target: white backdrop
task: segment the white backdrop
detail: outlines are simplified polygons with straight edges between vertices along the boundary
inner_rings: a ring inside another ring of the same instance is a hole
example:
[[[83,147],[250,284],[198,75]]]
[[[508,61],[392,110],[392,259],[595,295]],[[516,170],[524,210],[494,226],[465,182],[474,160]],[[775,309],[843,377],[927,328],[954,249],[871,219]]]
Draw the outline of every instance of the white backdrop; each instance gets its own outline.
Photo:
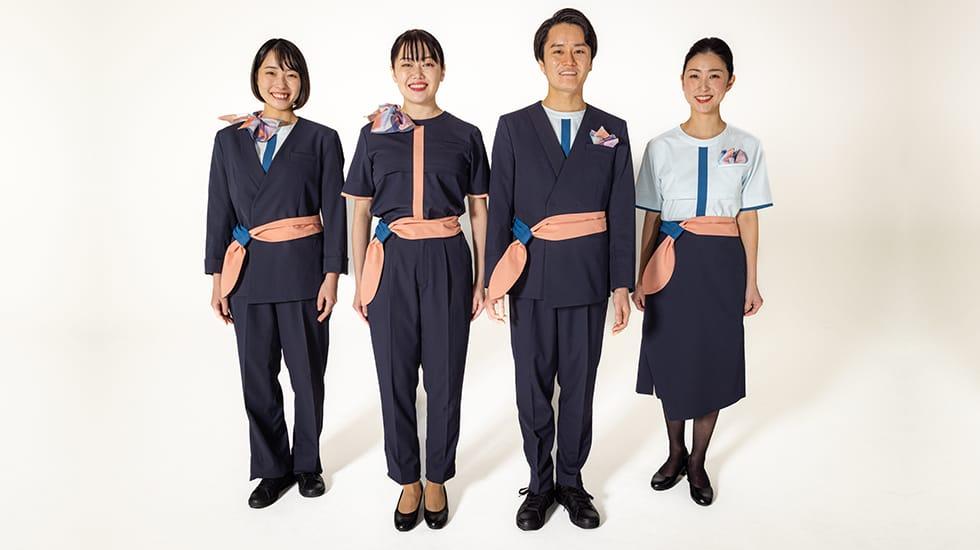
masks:
[[[537,533],[520,533],[512,523],[528,473],[520,448],[508,330],[481,318],[473,330],[465,384],[457,478],[448,484],[453,516],[445,531],[394,532],[390,518],[399,489],[385,477],[379,402],[368,333],[349,308],[353,283],[344,277],[333,322],[322,449],[328,493],[312,501],[292,492],[266,511],[248,510],[248,445],[233,333],[209,312],[210,281],[202,269],[207,173],[217,115],[255,108],[247,81],[251,57],[265,38],[288,37],[304,51],[311,70],[312,98],[300,115],[338,129],[349,161],[363,117],[380,103],[400,100],[388,71],[388,50],[397,33],[415,26],[432,31],[445,47],[448,72],[439,97],[441,106],[481,128],[489,148],[498,116],[543,98],[546,86],[531,53],[536,25],[565,3],[335,2],[4,2],[2,103],[6,108],[0,143],[4,248],[0,270],[0,417],[2,421],[0,532],[8,548],[212,548],[320,547],[537,548],[544,544],[721,548],[974,548],[980,531],[968,510],[979,482],[980,356],[976,334],[980,261],[971,218],[980,213],[980,119],[976,105],[980,17],[976,2],[733,2],[575,2],[597,27],[599,50],[585,100],[628,120],[636,164],[647,140],[687,117],[678,77],[686,48],[701,36],[722,36],[734,48],[737,82],[723,106],[724,118],[760,137],[766,146],[776,207],[761,213],[760,284],[767,306],[747,323],[748,399],[722,412],[707,464],[719,497],[707,510],[690,502],[685,485],[657,495],[647,485],[667,450],[659,401],[633,393],[641,316],[620,336],[607,338],[597,386],[593,453],[583,475],[605,522],[595,532],[577,530],[560,511]]]

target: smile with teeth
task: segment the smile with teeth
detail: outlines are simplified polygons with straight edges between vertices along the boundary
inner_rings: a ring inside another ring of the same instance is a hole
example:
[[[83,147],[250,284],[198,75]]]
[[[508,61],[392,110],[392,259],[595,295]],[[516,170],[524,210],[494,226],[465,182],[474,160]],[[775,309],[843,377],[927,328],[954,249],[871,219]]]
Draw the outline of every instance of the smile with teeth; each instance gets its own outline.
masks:
[[[414,91],[422,91],[426,89],[428,85],[427,83],[423,82],[416,82],[408,85],[409,88]]]
[[[698,96],[694,96],[696,100],[700,103],[706,103],[710,101],[713,97],[712,95],[700,95]]]
[[[289,99],[289,94],[287,93],[274,92],[270,92],[270,94],[273,98],[281,101],[285,101]]]

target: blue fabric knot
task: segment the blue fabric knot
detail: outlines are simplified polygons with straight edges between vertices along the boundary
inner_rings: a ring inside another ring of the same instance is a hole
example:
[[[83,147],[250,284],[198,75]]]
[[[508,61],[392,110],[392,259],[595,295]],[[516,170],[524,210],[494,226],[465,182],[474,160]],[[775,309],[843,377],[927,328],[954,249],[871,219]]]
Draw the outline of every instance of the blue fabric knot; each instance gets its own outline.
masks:
[[[684,230],[680,223],[675,221],[662,221],[660,228],[660,232],[670,236],[675,240],[677,240]]]
[[[512,232],[516,239],[526,246],[533,236],[530,228],[522,221],[519,218],[515,217],[513,221]]]
[[[240,224],[237,224],[233,229],[233,236],[236,241],[243,247],[247,246],[251,239],[251,236],[247,228]]]
[[[387,223],[382,219],[380,219],[375,229],[375,236],[379,241],[379,242],[383,243],[390,237],[392,233]]]

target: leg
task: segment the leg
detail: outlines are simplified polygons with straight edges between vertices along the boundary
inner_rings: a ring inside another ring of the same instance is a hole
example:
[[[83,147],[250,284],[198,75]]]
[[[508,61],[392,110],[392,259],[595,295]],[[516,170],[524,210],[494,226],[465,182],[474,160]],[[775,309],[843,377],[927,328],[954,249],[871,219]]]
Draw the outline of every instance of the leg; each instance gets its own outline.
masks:
[[[554,413],[551,403],[557,369],[556,345],[557,339],[555,310],[542,304],[539,300],[516,298],[511,297],[511,338],[516,370],[516,395],[525,456],[530,467],[529,492],[536,494],[550,492],[554,487],[554,466],[551,456],[555,436]]]
[[[667,416],[667,411],[664,407],[664,414],[669,442],[669,455],[667,461],[658,469],[658,474],[664,477],[674,477],[686,464],[688,454],[684,439],[685,433],[685,420],[670,420]]]
[[[279,328],[273,304],[251,304],[233,299],[232,303],[242,379],[245,405],[249,423],[251,459],[250,479],[263,478],[278,478],[292,473],[293,468],[282,404],[283,400],[282,391],[277,379],[281,366],[281,349]]]
[[[377,294],[368,307],[368,316],[381,396],[385,449],[389,477],[401,485],[411,485],[419,481],[421,474],[416,414],[416,394],[420,356],[418,300],[414,262],[411,255],[414,251],[414,243],[393,238],[386,243],[384,269]]]
[[[276,304],[276,312],[279,323],[283,352],[294,394],[293,468],[296,473],[318,473],[322,472],[319,450],[319,438],[322,431],[325,369],[328,349],[328,320],[318,323],[315,299]]]
[[[689,471],[688,474],[690,482],[696,487],[707,487],[711,485],[708,476],[704,467],[707,449],[719,414],[717,410],[694,419],[694,433],[692,451],[688,467]]]
[[[566,487],[583,488],[581,472],[591,449],[592,435],[592,410],[597,368],[600,359],[607,300],[600,303],[557,309],[558,327],[558,365],[557,374],[560,387],[558,417],[557,484]]]

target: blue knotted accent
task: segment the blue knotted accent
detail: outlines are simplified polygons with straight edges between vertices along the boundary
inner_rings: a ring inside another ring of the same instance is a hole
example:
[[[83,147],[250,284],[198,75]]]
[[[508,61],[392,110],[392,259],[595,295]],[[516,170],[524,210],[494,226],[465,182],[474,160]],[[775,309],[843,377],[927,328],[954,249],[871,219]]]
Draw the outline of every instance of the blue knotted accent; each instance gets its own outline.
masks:
[[[514,237],[526,246],[533,236],[530,228],[522,221],[519,218],[515,217],[513,221],[512,230]]]
[[[240,245],[244,247],[247,246],[251,239],[251,236],[247,228],[240,224],[237,224],[233,229],[233,236],[235,240],[239,242]]]
[[[670,236],[676,241],[684,231],[684,230],[680,223],[675,221],[663,221],[660,226],[660,232]]]
[[[380,241],[378,242],[384,243],[392,234],[392,232],[387,224],[382,218],[378,223],[375,229],[375,237]]]

